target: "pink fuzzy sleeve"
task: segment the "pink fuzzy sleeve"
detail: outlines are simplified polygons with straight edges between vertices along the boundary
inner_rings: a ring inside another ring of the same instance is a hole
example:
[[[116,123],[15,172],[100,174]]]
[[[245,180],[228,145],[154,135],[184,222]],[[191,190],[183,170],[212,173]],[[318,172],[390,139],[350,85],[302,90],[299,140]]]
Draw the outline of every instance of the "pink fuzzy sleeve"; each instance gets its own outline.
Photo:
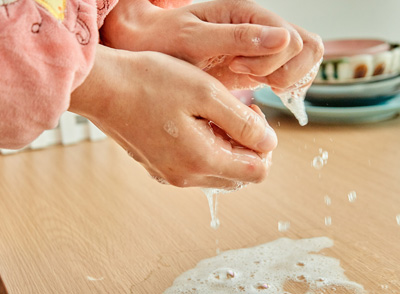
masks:
[[[97,4],[97,24],[99,29],[101,28],[103,24],[105,19],[108,14],[115,6],[118,2],[118,0],[96,0]],[[133,1],[135,0],[131,0]]]
[[[0,80],[0,148],[19,148],[30,143],[45,130],[57,127],[59,116],[69,108],[70,93],[82,83],[88,74],[93,64],[96,47],[98,40],[98,33],[96,21],[96,8],[94,0],[6,0],[0,6],[0,67],[1,71]]]

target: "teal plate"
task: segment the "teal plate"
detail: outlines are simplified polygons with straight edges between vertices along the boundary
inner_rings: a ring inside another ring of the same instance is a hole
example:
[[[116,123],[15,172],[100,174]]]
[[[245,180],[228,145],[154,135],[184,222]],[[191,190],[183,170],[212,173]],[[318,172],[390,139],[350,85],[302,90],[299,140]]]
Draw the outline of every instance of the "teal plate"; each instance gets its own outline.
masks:
[[[310,122],[321,123],[346,124],[372,123],[390,119],[396,116],[400,113],[400,95],[398,95],[383,103],[377,105],[373,105],[353,107],[336,107],[316,106],[305,100],[306,113],[307,112]],[[254,96],[256,104],[263,108],[275,109],[287,114],[291,114],[289,110],[284,106],[279,98],[268,88],[264,88],[254,92]]]
[[[316,105],[323,106],[347,107],[348,106],[364,106],[378,104],[382,103],[392,98],[400,93],[400,77],[398,74],[397,76],[380,81],[366,83],[362,83],[342,85],[339,84],[333,85],[312,84],[307,93],[306,100]]]

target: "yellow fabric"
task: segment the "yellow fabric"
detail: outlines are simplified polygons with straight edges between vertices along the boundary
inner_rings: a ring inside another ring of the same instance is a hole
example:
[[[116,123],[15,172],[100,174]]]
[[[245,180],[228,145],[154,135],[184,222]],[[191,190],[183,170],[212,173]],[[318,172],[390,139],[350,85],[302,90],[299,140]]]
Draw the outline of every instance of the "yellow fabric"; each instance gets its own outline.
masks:
[[[49,12],[57,19],[59,20],[63,20],[64,18],[65,11],[66,7],[66,0],[34,0],[43,7]]]

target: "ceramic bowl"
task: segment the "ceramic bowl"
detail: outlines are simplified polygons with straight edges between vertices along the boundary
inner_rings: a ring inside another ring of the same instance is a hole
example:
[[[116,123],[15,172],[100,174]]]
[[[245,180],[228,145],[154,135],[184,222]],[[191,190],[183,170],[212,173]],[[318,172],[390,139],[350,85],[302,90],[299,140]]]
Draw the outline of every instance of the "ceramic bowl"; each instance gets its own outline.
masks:
[[[400,44],[391,44],[382,40],[364,39],[349,40],[333,40],[324,42],[325,49],[324,60],[321,65],[320,69],[314,83],[319,84],[344,84],[361,83],[381,80],[391,78],[400,74]]]

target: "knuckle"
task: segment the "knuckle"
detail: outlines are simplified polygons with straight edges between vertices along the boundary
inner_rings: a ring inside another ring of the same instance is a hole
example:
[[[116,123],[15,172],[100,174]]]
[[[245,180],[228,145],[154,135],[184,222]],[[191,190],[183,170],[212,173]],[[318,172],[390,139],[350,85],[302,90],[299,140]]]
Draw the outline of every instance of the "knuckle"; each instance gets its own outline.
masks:
[[[244,43],[247,41],[249,32],[249,28],[247,26],[243,25],[236,25],[233,31],[234,39],[236,44]]]
[[[311,47],[318,62],[323,56],[324,52],[324,47],[322,39],[319,35],[315,34],[311,34]]]
[[[259,132],[256,130],[260,129],[256,127],[258,125],[260,117],[254,113],[249,113],[243,121],[243,123],[240,130],[240,138],[242,138],[243,142],[245,142],[252,141],[248,143],[250,143],[255,140],[255,138],[259,136]]]
[[[303,40],[300,35],[297,31],[292,31],[291,36],[291,43],[292,49],[295,55],[299,54],[303,49],[304,44],[303,41]]]

